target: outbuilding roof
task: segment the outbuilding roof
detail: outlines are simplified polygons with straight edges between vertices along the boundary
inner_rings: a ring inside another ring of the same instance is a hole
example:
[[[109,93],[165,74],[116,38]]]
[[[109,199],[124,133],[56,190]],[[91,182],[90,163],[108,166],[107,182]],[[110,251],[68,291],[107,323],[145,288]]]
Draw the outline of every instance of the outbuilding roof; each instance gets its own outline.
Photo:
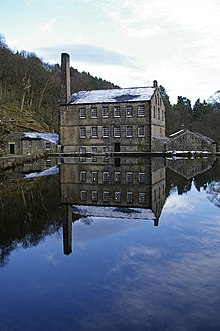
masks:
[[[42,139],[52,143],[57,144],[58,142],[59,137],[58,134],[54,133],[48,133],[30,132],[13,132],[9,134],[3,139],[6,141],[15,140],[19,140],[32,139],[37,140]]]
[[[84,91],[80,91],[72,94],[70,104],[85,104],[106,103],[115,103],[136,101],[139,102],[147,101],[151,100],[156,88],[154,87],[140,87],[138,88],[130,88],[108,89],[100,90]]]
[[[197,137],[198,138],[206,140],[207,142],[216,143],[215,140],[212,139],[204,135],[197,132],[194,132],[186,129],[182,129],[170,135],[169,136],[170,139],[174,139],[178,137],[183,134],[187,133]]]

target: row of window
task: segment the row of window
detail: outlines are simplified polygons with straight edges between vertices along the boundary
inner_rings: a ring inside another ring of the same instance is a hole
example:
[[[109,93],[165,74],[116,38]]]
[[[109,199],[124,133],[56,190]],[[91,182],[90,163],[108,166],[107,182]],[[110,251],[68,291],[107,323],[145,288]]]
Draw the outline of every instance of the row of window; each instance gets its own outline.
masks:
[[[125,135],[127,138],[131,138],[135,136],[135,134],[134,129],[132,125],[129,125],[125,127]],[[104,126],[100,129],[102,130],[101,134],[102,138],[109,138],[110,136],[110,127],[108,126]],[[90,129],[90,138],[98,138],[98,126],[92,126]],[[121,135],[122,131],[120,126],[115,126],[113,129],[113,136],[116,138],[120,138],[122,134]],[[138,126],[137,129],[137,137],[141,138],[145,137],[145,126]],[[80,138],[88,138],[85,126],[79,128],[79,134]]]
[[[131,184],[135,181],[139,182],[140,183],[145,183],[146,181],[146,173],[144,172],[138,172],[137,174],[137,178],[135,178],[134,173],[131,171],[127,171],[125,174],[125,182],[129,184]],[[92,171],[92,172],[88,174],[88,172],[83,170],[84,171],[80,171],[79,178],[80,182],[88,182],[88,177],[92,178],[90,180],[94,183],[98,183],[99,175],[98,171]],[[111,176],[109,171],[103,171],[101,174],[102,179],[102,183],[106,183],[106,184],[110,183],[111,180]],[[116,183],[121,183],[122,175],[120,171],[115,171],[114,174],[113,182]]]
[[[134,109],[132,105],[127,105],[125,111],[126,117],[133,117],[134,113]],[[140,117],[144,117],[145,115],[145,105],[139,105],[137,108],[137,116]],[[90,109],[90,118],[97,118],[98,116],[98,110],[96,106],[92,106]],[[105,118],[109,118],[110,112],[109,106],[103,106],[101,112],[102,110],[102,117]],[[113,109],[113,113],[115,118],[120,118],[121,116],[121,107],[119,106],[114,106]],[[81,107],[80,109],[79,107],[79,116],[82,120],[83,119],[87,118],[87,110],[85,107]]]
[[[91,201],[94,202],[101,202],[100,200],[102,197],[103,202],[110,202],[110,192],[108,191],[99,192],[96,190],[92,191],[91,192]],[[138,199],[137,199],[139,204],[145,204],[146,202],[146,193],[144,192],[139,192],[138,195]],[[81,190],[80,193],[80,199],[82,202],[86,202],[88,198],[88,192],[85,190]],[[121,200],[122,192],[118,191],[115,191],[114,194],[114,201],[117,203],[121,202]],[[134,203],[134,197],[135,193],[133,192],[127,192],[127,203]],[[101,196],[101,197],[99,196],[100,194]]]

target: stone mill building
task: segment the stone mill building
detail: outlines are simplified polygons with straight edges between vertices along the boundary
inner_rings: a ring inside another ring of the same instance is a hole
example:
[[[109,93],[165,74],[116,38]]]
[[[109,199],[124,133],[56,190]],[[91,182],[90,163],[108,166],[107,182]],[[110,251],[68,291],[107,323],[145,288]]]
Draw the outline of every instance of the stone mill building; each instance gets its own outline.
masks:
[[[146,87],[123,88],[85,91],[81,91],[71,94],[70,85],[70,56],[64,52],[61,56],[61,92],[60,115],[60,142],[63,153],[101,153],[122,152],[126,153],[139,152],[149,152],[153,150],[152,144],[156,137],[165,137],[165,107],[159,91],[157,81],[153,82],[152,86]]]

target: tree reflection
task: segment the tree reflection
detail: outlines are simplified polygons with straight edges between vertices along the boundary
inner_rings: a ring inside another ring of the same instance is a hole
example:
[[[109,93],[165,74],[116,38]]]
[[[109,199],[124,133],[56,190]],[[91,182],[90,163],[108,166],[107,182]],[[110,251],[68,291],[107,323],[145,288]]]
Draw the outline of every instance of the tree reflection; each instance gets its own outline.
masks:
[[[52,176],[50,177],[44,177],[27,180],[22,179],[16,180],[12,178],[3,183],[0,195],[0,201],[1,205],[0,216],[0,266],[5,266],[12,251],[19,247],[21,247],[25,249],[37,245],[47,236],[58,231],[62,225],[60,207],[59,184],[59,180],[58,176]]]

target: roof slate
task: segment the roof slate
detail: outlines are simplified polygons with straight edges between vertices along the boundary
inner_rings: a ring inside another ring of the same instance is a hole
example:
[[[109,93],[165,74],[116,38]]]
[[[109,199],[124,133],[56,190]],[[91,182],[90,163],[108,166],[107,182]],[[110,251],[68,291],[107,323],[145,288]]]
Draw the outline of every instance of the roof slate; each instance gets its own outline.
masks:
[[[73,94],[72,95],[70,104],[85,104],[106,103],[115,103],[136,101],[138,102],[149,101],[152,97],[154,93],[156,88],[150,87],[140,87],[138,88],[130,88],[110,89],[100,90],[84,91],[80,91]]]

